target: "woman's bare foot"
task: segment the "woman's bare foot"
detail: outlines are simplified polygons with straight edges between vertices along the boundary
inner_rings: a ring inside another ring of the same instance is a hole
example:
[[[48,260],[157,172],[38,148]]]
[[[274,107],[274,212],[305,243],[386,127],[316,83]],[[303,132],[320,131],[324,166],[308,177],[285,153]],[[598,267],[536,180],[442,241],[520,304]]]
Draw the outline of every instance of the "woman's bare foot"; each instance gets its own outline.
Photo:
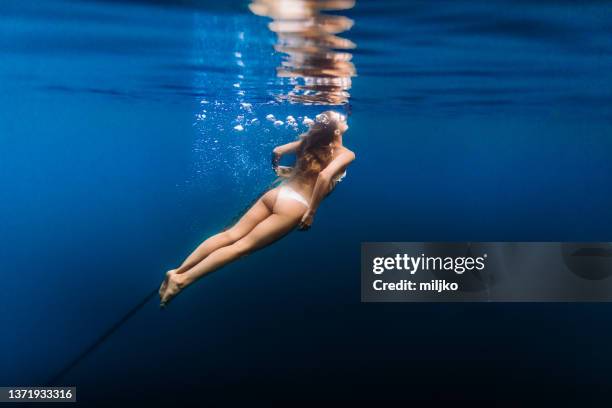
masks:
[[[161,295],[161,299],[160,306],[165,307],[175,296],[179,294],[181,290],[185,287],[185,279],[183,275],[177,273],[173,270],[168,272],[166,282],[165,292]]]
[[[162,297],[166,289],[170,274],[177,270],[176,269],[172,269],[168,271],[167,270],[164,280],[160,286],[159,290],[158,294],[159,293],[160,298]]]

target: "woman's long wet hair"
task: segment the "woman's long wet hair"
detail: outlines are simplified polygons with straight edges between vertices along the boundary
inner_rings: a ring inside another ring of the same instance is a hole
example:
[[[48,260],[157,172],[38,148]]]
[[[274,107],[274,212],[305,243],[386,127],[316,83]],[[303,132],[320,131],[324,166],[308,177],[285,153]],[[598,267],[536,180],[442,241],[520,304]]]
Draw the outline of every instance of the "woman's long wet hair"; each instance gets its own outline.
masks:
[[[302,142],[296,152],[296,162],[293,173],[297,176],[304,176],[309,177],[318,175],[331,161],[332,157],[332,153],[330,145],[336,136],[340,124],[336,115],[332,115],[332,111],[327,111],[317,116],[317,121],[311,126],[309,130],[300,136]]]

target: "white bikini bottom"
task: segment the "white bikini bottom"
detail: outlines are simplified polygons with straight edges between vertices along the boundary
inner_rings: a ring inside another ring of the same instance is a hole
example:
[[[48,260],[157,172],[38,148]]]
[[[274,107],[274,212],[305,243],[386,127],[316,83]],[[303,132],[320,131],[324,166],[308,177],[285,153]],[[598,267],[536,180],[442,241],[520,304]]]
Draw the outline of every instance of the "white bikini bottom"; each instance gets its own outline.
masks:
[[[308,201],[299,193],[289,186],[285,184],[281,185],[277,196],[277,200],[286,198],[294,200],[299,202],[305,206],[310,207]]]

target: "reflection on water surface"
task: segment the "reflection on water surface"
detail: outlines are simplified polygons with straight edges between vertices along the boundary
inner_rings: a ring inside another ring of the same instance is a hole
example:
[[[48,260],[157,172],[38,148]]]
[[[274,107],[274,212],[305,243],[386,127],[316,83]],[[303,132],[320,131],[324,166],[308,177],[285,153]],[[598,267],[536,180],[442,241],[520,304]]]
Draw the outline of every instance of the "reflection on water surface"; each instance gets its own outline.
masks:
[[[286,56],[277,70],[278,77],[291,78],[294,88],[282,97],[292,102],[306,104],[340,105],[348,102],[351,78],[357,74],[352,61],[352,55],[349,51],[356,47],[355,43],[338,35],[353,27],[354,21],[342,15],[323,13],[327,11],[336,11],[350,9],[355,5],[355,1],[347,0],[326,1],[290,0],[254,0],[249,7],[254,14],[273,18],[268,28],[277,35],[276,50]]]

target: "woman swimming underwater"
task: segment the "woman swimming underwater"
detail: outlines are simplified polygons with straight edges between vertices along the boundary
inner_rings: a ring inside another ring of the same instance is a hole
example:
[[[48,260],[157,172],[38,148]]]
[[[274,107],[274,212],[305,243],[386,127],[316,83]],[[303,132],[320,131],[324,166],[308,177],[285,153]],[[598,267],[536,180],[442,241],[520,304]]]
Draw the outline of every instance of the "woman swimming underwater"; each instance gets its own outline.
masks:
[[[303,230],[310,228],[318,206],[344,176],[348,166],[355,158],[355,153],[343,146],[342,137],[348,127],[345,116],[333,111],[327,111],[317,115],[315,122],[307,132],[301,135],[298,141],[276,147],[273,151],[272,164],[275,171],[284,180],[277,186],[266,192],[242,217],[234,226],[205,240],[178,268],[168,271],[159,291],[161,301],[160,306],[164,306],[182,290],[203,276],[218,269],[239,258],[276,241],[297,227]],[[293,168],[279,166],[280,158],[289,153],[296,153],[296,161]]]

